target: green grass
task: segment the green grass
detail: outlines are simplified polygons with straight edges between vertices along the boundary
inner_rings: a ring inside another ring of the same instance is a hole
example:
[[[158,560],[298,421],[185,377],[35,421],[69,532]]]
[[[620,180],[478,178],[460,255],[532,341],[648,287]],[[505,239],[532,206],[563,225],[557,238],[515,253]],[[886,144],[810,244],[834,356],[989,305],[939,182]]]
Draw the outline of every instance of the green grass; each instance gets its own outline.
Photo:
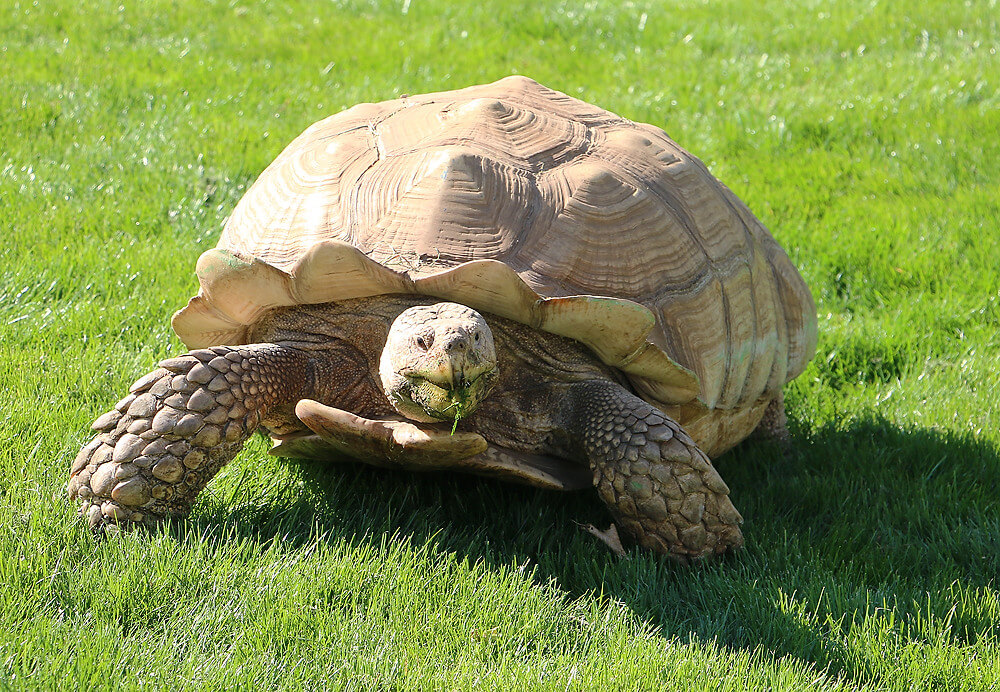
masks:
[[[478,2],[76,2],[11,0],[0,13],[0,510],[0,688],[520,689],[998,689],[1000,677],[1000,407],[1000,11],[993,0],[890,2]],[[492,80],[516,72],[667,131],[745,199],[787,249],[816,294],[821,340],[815,361],[786,391],[797,456],[787,460],[770,445],[743,446],[716,461],[746,521],[747,549],[720,562],[683,569],[643,552],[618,561],[573,523],[608,520],[594,492],[560,495],[461,477],[415,475],[272,460],[257,440],[209,486],[188,521],[154,533],[93,540],[61,493],[70,463],[94,419],[159,358],[183,351],[167,320],[196,288],[192,269],[247,186],[292,137],[313,121],[353,104]]]

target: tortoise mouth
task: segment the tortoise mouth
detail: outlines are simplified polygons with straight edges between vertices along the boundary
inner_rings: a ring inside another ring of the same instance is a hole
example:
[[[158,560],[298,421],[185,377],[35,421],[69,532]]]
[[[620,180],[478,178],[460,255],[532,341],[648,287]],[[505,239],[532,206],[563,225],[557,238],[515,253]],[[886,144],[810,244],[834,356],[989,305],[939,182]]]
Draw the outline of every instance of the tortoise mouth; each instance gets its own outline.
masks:
[[[467,389],[480,381],[482,377],[487,377],[496,372],[496,362],[489,362],[477,367],[468,367],[457,369],[451,364],[446,368],[440,366],[433,370],[425,370],[418,367],[407,367],[400,370],[398,374],[409,381],[414,383],[425,382],[447,391]]]
[[[449,386],[444,386],[424,376],[413,373],[401,373],[396,385],[385,392],[396,410],[411,419],[423,419],[427,422],[437,421],[448,422],[456,422],[472,414],[492,390],[498,378],[498,373],[495,368],[481,373],[471,379],[459,378]]]

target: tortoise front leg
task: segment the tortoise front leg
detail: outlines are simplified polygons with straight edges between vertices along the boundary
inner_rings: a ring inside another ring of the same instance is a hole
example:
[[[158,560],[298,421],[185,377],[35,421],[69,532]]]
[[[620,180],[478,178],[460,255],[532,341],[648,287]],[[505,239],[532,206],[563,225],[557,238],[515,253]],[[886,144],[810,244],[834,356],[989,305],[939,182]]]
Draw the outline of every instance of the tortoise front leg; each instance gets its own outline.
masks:
[[[95,530],[110,524],[142,523],[151,525],[166,517],[186,516],[196,496],[223,466],[236,455],[271,407],[293,400],[304,391],[311,376],[311,366],[304,352],[268,343],[234,347],[222,346],[199,350],[161,362],[159,368],[132,384],[129,395],[92,425],[100,433],[80,451],[73,464],[67,489],[70,498],[80,500],[80,510]]]
[[[680,558],[696,558],[737,548],[744,542],[739,526],[742,519],[728,497],[729,489],[705,455],[676,423],[650,404],[613,382],[586,382],[571,386],[566,409],[566,428],[578,451],[586,457],[593,471],[595,485],[625,534],[645,547]]]

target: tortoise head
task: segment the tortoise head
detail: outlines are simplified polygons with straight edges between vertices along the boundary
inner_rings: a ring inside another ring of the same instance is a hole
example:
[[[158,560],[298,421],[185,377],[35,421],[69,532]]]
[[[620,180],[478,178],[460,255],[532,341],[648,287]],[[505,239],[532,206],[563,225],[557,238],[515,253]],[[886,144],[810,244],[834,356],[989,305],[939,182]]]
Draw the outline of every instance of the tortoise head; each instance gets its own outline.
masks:
[[[445,302],[427,306],[415,306],[400,313],[391,326],[381,355],[379,373],[386,395],[398,412],[410,419],[423,422],[455,421],[470,414],[488,395],[498,380],[497,358],[492,333],[484,318],[476,311],[463,305]]]

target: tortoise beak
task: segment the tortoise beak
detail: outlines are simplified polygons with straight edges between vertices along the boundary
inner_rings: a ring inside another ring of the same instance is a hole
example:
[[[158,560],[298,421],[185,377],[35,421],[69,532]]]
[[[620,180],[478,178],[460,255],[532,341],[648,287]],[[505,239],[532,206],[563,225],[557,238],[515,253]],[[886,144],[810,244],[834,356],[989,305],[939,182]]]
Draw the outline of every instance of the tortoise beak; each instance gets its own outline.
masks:
[[[400,413],[415,420],[438,421],[450,421],[470,415],[491,392],[500,376],[495,366],[481,371],[474,377],[467,379],[467,372],[456,370],[452,371],[447,378],[429,377],[424,373],[412,373],[402,377],[400,385],[387,392],[391,403]]]
[[[451,360],[447,360],[434,369],[417,372],[412,371],[403,374],[408,377],[423,379],[443,389],[451,391],[458,391],[468,389],[471,384],[487,373],[496,369],[496,363],[488,363],[475,367],[470,367],[465,363],[457,363]]]

